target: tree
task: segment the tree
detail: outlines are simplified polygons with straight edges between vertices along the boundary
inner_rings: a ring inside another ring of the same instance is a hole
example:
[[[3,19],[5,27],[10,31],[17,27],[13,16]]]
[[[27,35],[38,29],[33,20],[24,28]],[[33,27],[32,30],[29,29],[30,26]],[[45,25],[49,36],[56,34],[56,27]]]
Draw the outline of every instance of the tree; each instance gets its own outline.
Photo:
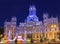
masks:
[[[4,32],[4,28],[0,28],[0,34],[3,34]]]
[[[4,29],[4,28],[0,28],[0,42],[3,37]]]

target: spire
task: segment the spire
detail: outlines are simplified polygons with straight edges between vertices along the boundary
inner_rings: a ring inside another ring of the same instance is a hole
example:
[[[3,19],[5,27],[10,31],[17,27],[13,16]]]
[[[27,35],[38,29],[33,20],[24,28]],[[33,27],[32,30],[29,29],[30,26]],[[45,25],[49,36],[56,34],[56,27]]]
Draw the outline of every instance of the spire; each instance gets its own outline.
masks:
[[[15,17],[12,17],[11,21],[16,22],[17,20],[18,19],[14,16]]]
[[[43,20],[46,21],[48,20],[48,13],[44,13],[43,16]]]
[[[29,15],[36,15],[36,10],[35,5],[31,5],[29,9]]]

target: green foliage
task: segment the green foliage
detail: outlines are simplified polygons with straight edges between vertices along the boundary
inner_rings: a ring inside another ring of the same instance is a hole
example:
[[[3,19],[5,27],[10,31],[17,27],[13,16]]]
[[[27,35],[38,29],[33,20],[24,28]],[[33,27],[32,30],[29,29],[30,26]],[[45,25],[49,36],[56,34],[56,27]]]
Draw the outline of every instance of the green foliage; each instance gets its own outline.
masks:
[[[3,34],[4,32],[4,28],[0,28],[0,34]]]

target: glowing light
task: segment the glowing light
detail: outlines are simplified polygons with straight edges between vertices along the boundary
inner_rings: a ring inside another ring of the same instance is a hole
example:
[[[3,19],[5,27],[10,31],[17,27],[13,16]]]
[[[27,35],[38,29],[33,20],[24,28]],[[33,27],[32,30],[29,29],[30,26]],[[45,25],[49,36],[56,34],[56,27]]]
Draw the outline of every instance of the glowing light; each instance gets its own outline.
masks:
[[[56,25],[53,26],[56,27]]]
[[[34,8],[29,8],[32,10]]]
[[[51,27],[54,27],[52,24]]]
[[[56,25],[51,25],[51,27],[56,27]]]
[[[33,15],[28,16],[31,17],[33,17]]]

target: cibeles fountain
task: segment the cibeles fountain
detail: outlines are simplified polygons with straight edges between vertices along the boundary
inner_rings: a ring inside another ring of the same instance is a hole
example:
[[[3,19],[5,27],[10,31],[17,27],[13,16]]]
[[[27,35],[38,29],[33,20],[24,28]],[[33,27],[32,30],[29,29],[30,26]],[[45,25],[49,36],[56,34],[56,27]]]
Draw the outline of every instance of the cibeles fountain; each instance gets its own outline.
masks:
[[[24,34],[24,38],[21,37],[23,36],[19,36],[17,32],[16,35],[13,39],[13,40],[11,38],[11,31],[9,29],[8,35],[8,39],[9,41],[15,41],[17,38],[18,42],[20,40],[26,41],[27,39],[27,31],[25,29]]]

